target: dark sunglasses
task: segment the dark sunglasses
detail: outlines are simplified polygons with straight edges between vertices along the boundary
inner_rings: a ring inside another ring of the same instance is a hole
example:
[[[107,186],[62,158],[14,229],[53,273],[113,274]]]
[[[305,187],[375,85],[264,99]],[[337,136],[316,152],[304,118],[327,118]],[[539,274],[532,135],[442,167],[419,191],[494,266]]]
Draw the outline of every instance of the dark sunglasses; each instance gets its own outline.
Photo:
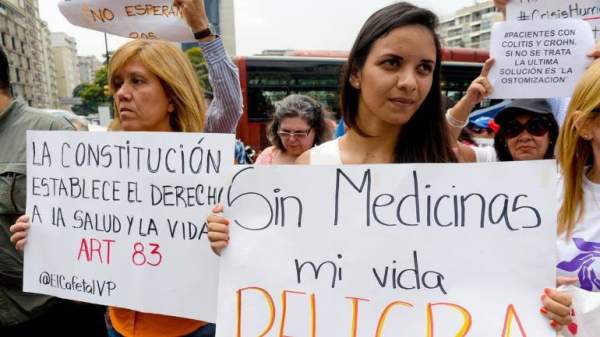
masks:
[[[507,138],[513,138],[518,136],[525,130],[531,135],[539,137],[543,136],[549,132],[551,128],[551,123],[548,119],[544,118],[532,118],[524,124],[521,123],[516,120],[512,120],[508,122],[504,129],[504,132]]]

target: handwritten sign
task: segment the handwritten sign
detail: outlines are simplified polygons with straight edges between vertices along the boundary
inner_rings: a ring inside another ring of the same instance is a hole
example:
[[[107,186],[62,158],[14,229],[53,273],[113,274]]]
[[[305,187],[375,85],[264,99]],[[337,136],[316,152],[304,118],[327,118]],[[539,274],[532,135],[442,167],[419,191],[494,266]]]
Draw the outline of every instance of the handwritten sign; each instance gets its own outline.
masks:
[[[59,9],[71,24],[120,36],[139,39],[160,39],[178,42],[195,41],[193,34],[183,18],[180,8],[173,5],[173,0],[147,0],[143,1],[121,0],[64,0],[59,3]]]
[[[237,172],[224,198],[231,234],[229,247],[223,252],[220,265],[218,324],[218,337],[261,336],[525,336],[548,337],[556,335],[539,312],[541,291],[555,283],[555,197],[556,169],[553,160],[522,163],[501,163],[470,165],[401,165],[278,167],[246,167]]]
[[[541,21],[534,25],[529,22],[503,22],[495,23],[493,27],[490,46],[490,54],[496,61],[489,74],[489,80],[495,88],[490,98],[536,98],[569,97],[581,75],[592,61],[587,55],[594,48],[594,40],[589,25],[583,21],[574,19]]]
[[[122,132],[97,133],[55,132],[31,132],[27,133],[27,209],[32,225],[25,250],[24,291],[41,293],[69,299],[133,309],[140,311],[211,321],[215,319],[218,260],[210,249],[206,236],[207,228],[204,220],[212,207],[222,198],[233,163],[234,135],[178,133],[144,133]]]
[[[596,0],[512,0],[507,3],[507,20],[512,21],[526,21],[556,19],[580,18],[589,22],[592,28],[594,39],[600,40],[600,2]]]

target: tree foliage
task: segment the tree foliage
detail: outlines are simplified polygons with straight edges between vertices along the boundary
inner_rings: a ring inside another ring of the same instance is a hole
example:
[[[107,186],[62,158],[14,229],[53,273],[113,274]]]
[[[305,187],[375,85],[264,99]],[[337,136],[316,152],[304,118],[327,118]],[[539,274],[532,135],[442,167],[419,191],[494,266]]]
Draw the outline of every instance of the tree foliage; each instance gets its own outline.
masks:
[[[105,85],[107,85],[107,70],[106,65],[103,65],[96,73],[94,82],[81,84],[76,87],[73,92],[73,97],[82,97],[82,103],[72,107],[73,112],[79,115],[87,115],[98,112],[98,106],[103,105],[111,105],[111,97],[105,95],[104,90]]]
[[[193,67],[195,71],[199,82],[204,91],[212,92],[212,88],[209,81],[208,74],[208,68],[207,63],[199,47],[194,47],[189,49],[185,52]]]
[[[81,97],[83,101],[79,104],[72,107],[73,112],[79,115],[89,115],[98,111],[98,106],[105,105],[112,106],[112,97],[106,96],[104,88],[107,84],[107,72],[106,61],[104,64],[96,73],[94,82],[81,84],[76,87],[73,92],[73,97]],[[194,47],[186,50],[186,55],[192,64],[197,76],[199,82],[204,91],[212,92],[208,76],[208,69],[206,61],[199,47]]]

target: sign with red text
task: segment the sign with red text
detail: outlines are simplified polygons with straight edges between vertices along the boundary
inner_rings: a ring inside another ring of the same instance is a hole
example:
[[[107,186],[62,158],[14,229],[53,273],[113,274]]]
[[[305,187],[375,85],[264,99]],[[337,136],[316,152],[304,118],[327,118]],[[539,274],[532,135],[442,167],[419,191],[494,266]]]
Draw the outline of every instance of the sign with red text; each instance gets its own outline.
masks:
[[[27,135],[27,209],[31,222],[25,254],[23,291],[47,294],[68,299],[132,309],[139,311],[210,321],[215,321],[216,293],[218,274],[218,260],[209,248],[205,218],[224,195],[233,164],[234,135],[188,133],[112,132],[102,133],[29,131]]]
[[[510,0],[506,6],[506,19],[509,21],[529,21],[576,18],[580,18],[589,22],[592,27],[593,35],[596,40],[600,39],[600,1],[596,0]]]
[[[555,337],[548,320],[540,315],[540,294],[555,283],[556,171],[554,160],[481,164],[448,164],[256,167],[238,169],[224,197],[225,214],[230,220],[230,241],[220,260],[219,303],[217,325],[217,337],[266,336],[418,336],[439,337],[454,336]]]
[[[584,21],[576,19],[566,19],[564,20],[549,20],[539,21],[534,25],[527,21],[517,22],[498,22],[493,25],[490,46],[490,56],[494,58],[495,62],[489,74],[489,81],[495,87],[489,98],[538,98],[569,97],[574,89],[577,82],[587,67],[593,60],[586,55],[591,52],[595,44],[590,25]]]
[[[173,6],[173,0],[148,0],[144,1],[120,0],[64,0],[59,2],[59,10],[71,24],[120,36],[138,39],[160,39],[178,42],[195,41],[192,31],[187,25],[179,7]]]

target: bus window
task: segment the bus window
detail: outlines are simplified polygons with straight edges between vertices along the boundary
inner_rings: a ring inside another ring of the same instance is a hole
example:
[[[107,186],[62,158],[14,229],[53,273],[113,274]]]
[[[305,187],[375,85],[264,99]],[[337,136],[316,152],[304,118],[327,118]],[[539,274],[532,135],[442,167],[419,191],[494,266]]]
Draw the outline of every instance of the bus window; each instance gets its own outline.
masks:
[[[247,72],[248,122],[259,122],[269,120],[274,110],[274,104],[288,95],[293,94],[301,94],[310,96],[319,101],[326,109],[339,113],[338,92],[338,87],[343,61],[339,60],[315,60],[299,58],[295,60],[273,58],[269,60],[247,60]]]
[[[304,94],[314,98],[323,104],[324,108],[334,113],[334,118],[340,118],[339,97],[339,83],[344,65],[346,60],[343,52],[305,52],[299,51],[297,56],[273,57],[269,56],[241,57],[236,58],[240,72],[241,87],[244,94],[244,113],[238,126],[238,136],[247,144],[259,151],[269,145],[266,135],[266,126],[274,110],[274,103],[290,94]],[[441,87],[444,94],[455,101],[459,100],[465,93],[471,82],[479,75],[483,63],[488,56],[487,51],[467,49],[445,49],[443,53]],[[480,106],[485,107],[489,100],[485,100]]]

